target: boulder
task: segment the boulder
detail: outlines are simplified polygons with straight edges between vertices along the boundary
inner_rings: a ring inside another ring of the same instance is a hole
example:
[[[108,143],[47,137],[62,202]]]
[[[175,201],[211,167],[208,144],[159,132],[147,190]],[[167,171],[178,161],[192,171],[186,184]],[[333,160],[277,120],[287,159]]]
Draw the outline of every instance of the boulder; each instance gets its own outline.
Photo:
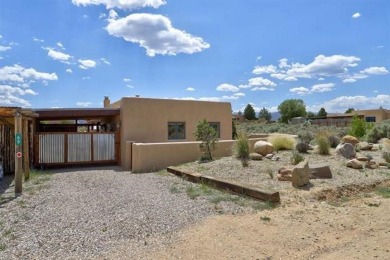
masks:
[[[272,159],[273,155],[272,152],[271,154],[267,154],[265,157],[265,158],[270,159]]]
[[[249,157],[250,157],[251,160],[262,160],[263,156],[261,154],[255,153],[250,153]]]
[[[274,149],[273,145],[271,143],[264,141],[257,141],[254,146],[254,152],[255,152],[264,156],[267,156],[265,155],[269,154],[273,153]]]
[[[374,161],[367,161],[365,165],[365,168],[372,169],[376,169],[380,166]]]
[[[363,168],[363,164],[359,161],[357,159],[353,159],[347,162],[347,167],[349,167],[355,169],[361,169]]]
[[[355,148],[352,144],[348,143],[342,143],[338,145],[335,150],[336,154],[338,154],[342,156],[347,159],[350,159],[355,157],[356,155]]]
[[[342,140],[343,143],[349,143],[353,145],[354,147],[358,142],[359,144],[359,140],[355,137],[350,135],[347,135],[343,137]]]
[[[283,175],[278,173],[277,175],[277,179],[280,181],[292,181],[292,175]]]
[[[369,161],[369,158],[364,156],[358,156],[356,159],[359,161],[365,162]]]
[[[308,184],[309,182],[309,166],[307,161],[303,161],[294,167],[292,174],[292,186],[296,188],[302,187]]]
[[[358,146],[361,148],[359,149],[365,151],[369,150],[373,150],[372,149],[374,145],[372,143],[364,142],[359,142]]]
[[[330,168],[327,164],[311,164],[310,163],[309,168],[310,179],[330,179],[332,178],[332,174]]]
[[[292,170],[285,167],[281,167],[278,171],[278,174],[283,175],[290,175],[292,174]]]
[[[270,159],[273,161],[279,161],[280,159],[280,157],[276,155],[275,155]]]

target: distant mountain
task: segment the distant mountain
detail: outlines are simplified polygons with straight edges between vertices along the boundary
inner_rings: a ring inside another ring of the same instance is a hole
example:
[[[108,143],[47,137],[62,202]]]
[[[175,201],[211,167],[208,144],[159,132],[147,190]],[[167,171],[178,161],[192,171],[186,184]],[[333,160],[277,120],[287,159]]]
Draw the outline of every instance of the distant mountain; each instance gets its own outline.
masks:
[[[271,112],[271,120],[273,121],[277,121],[281,116],[282,115],[278,112]]]

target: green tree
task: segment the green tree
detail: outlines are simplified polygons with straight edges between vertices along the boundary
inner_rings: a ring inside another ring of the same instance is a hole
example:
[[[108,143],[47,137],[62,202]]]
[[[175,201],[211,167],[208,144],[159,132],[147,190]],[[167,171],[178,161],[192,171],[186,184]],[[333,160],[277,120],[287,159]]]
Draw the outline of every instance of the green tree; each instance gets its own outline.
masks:
[[[359,117],[356,115],[352,117],[351,126],[348,133],[351,135],[359,138],[364,136],[366,132],[367,128],[367,125],[364,119]]]
[[[202,153],[201,161],[210,160],[212,160],[212,151],[214,151],[216,147],[217,138],[218,134],[214,128],[210,126],[206,119],[204,119],[197,122],[196,131],[194,134],[195,136],[197,141],[201,141],[200,145],[199,146]]]
[[[280,112],[281,116],[279,120],[283,123],[288,123],[288,121],[295,117],[299,117],[307,115],[306,114],[306,106],[302,99],[288,99],[284,101],[278,106],[278,111]]]
[[[272,116],[270,112],[264,107],[260,110],[258,118],[261,119],[263,119],[268,122],[270,121]]]
[[[256,114],[254,109],[252,105],[248,104],[245,109],[244,112],[244,118],[248,120],[255,120],[256,118]]]
[[[235,140],[237,137],[237,130],[235,122],[232,120],[232,140]]]
[[[309,118],[315,118],[317,116],[314,112],[308,111],[306,117]]]
[[[319,117],[323,117],[323,118],[327,117],[327,113],[325,109],[325,108],[322,107],[322,109],[321,107],[317,115]]]
[[[353,108],[349,108],[344,112],[347,113],[351,113],[355,111],[355,109]]]

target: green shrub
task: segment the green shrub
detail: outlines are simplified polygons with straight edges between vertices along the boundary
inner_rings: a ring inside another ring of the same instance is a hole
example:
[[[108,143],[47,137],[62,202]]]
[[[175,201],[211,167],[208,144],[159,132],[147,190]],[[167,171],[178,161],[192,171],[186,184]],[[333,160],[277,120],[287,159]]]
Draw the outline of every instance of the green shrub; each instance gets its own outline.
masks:
[[[371,143],[377,143],[383,136],[383,134],[380,128],[379,127],[375,127],[371,129],[367,135],[367,141]]]
[[[365,134],[367,129],[367,125],[364,119],[359,117],[355,115],[352,119],[351,124],[350,130],[349,130],[348,134],[359,138],[363,137]]]
[[[295,145],[295,141],[294,138],[287,136],[272,136],[267,140],[273,145],[275,150],[277,151],[284,150],[293,150]]]
[[[233,151],[236,158],[240,159],[244,167],[248,166],[248,161],[250,157],[249,142],[248,137],[245,133],[241,132],[238,135],[238,136],[233,147],[234,151]]]
[[[386,152],[383,152],[382,156],[384,160],[388,163],[390,163],[390,152],[384,151]]]
[[[303,130],[298,133],[299,138],[305,143],[309,143],[314,139],[314,135],[312,131]]]
[[[216,143],[218,139],[216,130],[212,127],[210,125],[205,119],[198,121],[196,128],[196,132],[194,134],[196,138],[197,141],[201,141],[200,146],[199,144],[200,149],[203,153],[200,159],[202,161],[212,160],[212,151],[214,151],[216,147]]]
[[[296,165],[305,159],[304,158],[298,151],[293,151],[293,153],[290,159],[290,160],[293,165]]]
[[[308,143],[304,142],[300,142],[299,144],[298,142],[295,148],[298,152],[303,153],[307,153],[308,149],[309,151],[310,145]]]
[[[336,148],[340,142],[340,138],[336,136],[332,135],[329,135],[328,138],[331,148]]]
[[[318,153],[323,155],[327,155],[330,154],[330,144],[329,140],[327,136],[322,134],[320,134],[316,136],[316,139],[315,139],[318,146]]]

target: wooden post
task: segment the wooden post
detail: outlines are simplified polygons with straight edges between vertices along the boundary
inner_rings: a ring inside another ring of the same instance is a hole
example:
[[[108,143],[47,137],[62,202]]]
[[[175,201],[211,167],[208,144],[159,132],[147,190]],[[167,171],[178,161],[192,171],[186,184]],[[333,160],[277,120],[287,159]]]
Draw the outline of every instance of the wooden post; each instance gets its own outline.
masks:
[[[19,112],[16,112],[15,115],[15,167],[15,194],[19,194],[22,193],[23,170],[22,163],[22,158],[17,156],[22,154],[22,139],[21,141],[22,135],[21,136],[22,130],[22,118]]]
[[[25,180],[28,180],[30,176],[29,154],[29,134],[28,136],[29,128],[29,123],[27,118],[25,119],[23,119],[23,155],[24,173]]]

